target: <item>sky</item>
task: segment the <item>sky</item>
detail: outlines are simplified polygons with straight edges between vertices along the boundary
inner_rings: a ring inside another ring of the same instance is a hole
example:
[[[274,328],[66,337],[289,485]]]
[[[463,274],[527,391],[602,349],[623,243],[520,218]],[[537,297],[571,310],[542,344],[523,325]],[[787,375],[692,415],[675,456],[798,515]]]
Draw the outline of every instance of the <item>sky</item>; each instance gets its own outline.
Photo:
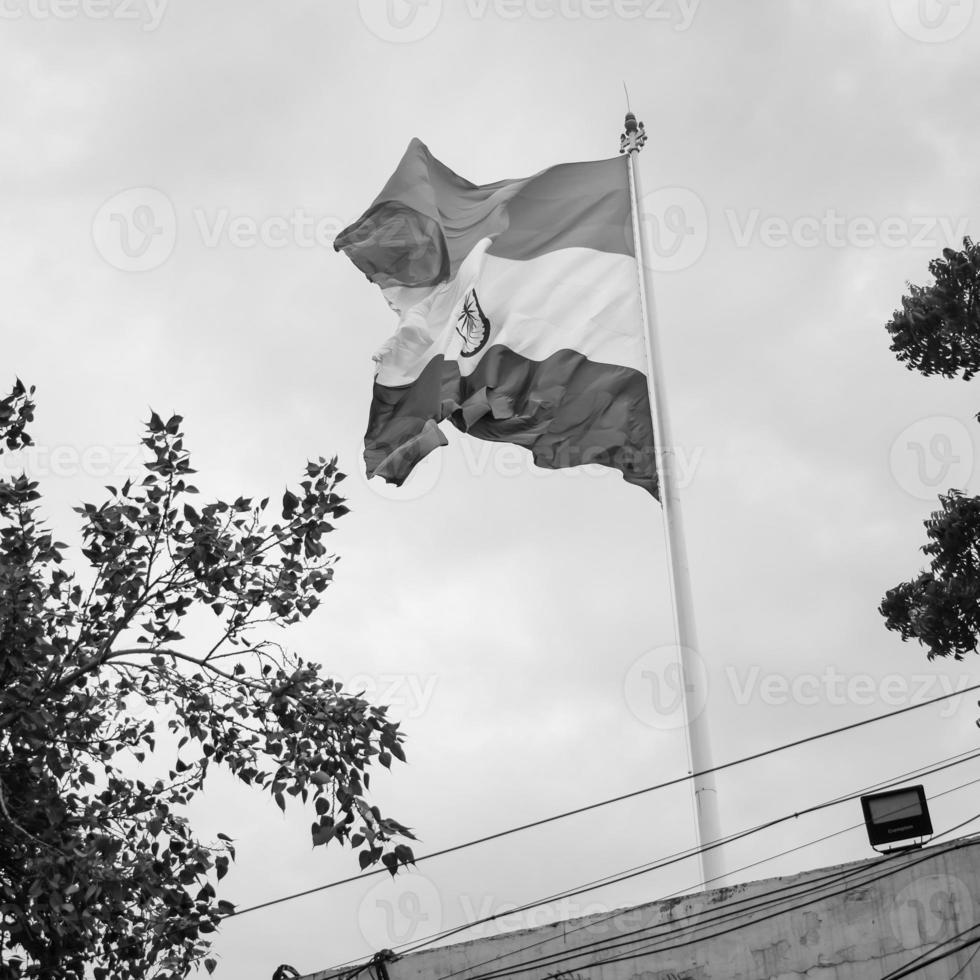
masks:
[[[686,740],[671,671],[674,641],[660,507],[612,471],[535,471],[524,451],[447,432],[449,446],[427,458],[401,489],[365,480],[360,459],[376,350],[395,329],[394,317],[376,290],[330,243],[373,200],[414,135],[452,169],[477,183],[526,176],[555,163],[615,156],[625,105],[623,85],[650,138],[639,160],[665,382],[683,475],[682,494],[714,760],[720,763],[980,682],[976,660],[935,662],[885,629],[876,607],[885,591],[922,568],[923,521],[949,486],[978,493],[977,385],[917,376],[894,360],[884,326],[909,282],[928,283],[928,261],[980,227],[977,186],[980,23],[971,0],[870,0],[863,4],[785,0],[319,0],[0,0],[0,383],[20,377],[39,389],[34,451],[21,461],[41,483],[50,525],[71,541],[75,505],[139,470],[138,439],[151,410],[181,413],[203,496],[277,496],[312,457],[339,455],[350,507],[330,541],[341,560],[321,610],[283,639],[402,721],[409,763],[376,777],[377,802],[418,834],[420,855],[685,774]],[[375,876],[229,920],[216,940],[219,979],[266,980],[281,962],[310,973],[492,914],[694,846],[690,791],[682,785],[432,860],[393,881]],[[977,744],[977,697],[968,695],[728,770],[717,778],[722,827],[729,834],[968,751]],[[222,896],[244,907],[356,874],[355,854],[309,846],[310,811],[288,809],[219,774],[191,814],[202,835],[230,834],[240,853]],[[809,847],[800,846],[862,821],[856,801],[782,824],[724,849],[730,882],[768,877],[872,855],[862,827]],[[699,885],[695,863],[686,862],[458,935],[461,939],[652,900]],[[976,786],[933,799],[933,824],[942,831],[978,813]],[[975,761],[924,779],[930,797],[980,777]]]

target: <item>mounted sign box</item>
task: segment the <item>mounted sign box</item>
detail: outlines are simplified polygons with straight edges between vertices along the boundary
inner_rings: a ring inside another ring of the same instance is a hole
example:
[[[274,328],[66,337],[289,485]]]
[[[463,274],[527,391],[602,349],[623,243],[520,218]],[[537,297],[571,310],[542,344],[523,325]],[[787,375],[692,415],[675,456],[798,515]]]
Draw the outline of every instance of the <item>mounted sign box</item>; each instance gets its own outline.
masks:
[[[932,836],[933,831],[923,785],[917,785],[861,797],[861,801],[870,842],[872,847]]]

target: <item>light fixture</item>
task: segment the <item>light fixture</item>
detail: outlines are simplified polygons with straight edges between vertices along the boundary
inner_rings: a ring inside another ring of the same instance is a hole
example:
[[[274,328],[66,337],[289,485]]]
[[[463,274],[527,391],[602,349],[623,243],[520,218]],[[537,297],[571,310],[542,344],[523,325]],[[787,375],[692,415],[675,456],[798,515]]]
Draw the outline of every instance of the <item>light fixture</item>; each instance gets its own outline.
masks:
[[[883,852],[888,853],[892,850],[908,850],[921,847],[924,842],[923,838],[931,837],[933,832],[923,785],[916,785],[860,797],[871,846],[876,849],[881,845],[892,844],[918,839],[918,843],[908,844]]]

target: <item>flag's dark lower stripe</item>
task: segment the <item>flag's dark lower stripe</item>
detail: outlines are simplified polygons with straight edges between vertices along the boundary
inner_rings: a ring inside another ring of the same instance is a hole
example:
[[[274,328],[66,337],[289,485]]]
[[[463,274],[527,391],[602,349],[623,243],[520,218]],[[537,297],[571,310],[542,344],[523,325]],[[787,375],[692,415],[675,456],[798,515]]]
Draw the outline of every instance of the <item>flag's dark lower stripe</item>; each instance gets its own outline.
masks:
[[[365,438],[365,459],[368,476],[377,475],[394,484],[402,484],[420,458],[447,442],[437,423],[447,419],[463,432],[490,441],[510,442],[529,449],[537,466],[555,469],[595,463],[619,469],[626,480],[658,496],[653,434],[645,376],[635,369],[595,362],[575,351],[561,350],[541,361],[533,361],[500,345],[487,350],[473,374],[462,377],[455,362],[434,357],[411,386],[391,387],[375,384],[368,431]]]
[[[335,238],[334,249],[343,251],[368,278],[384,289],[392,285],[429,286],[454,278],[463,260],[483,237],[494,239],[488,253],[522,261],[559,249],[582,247],[618,254],[634,255],[626,157],[554,166],[528,178],[477,186],[461,177],[432,156],[423,143],[413,140],[391,178],[368,211]]]

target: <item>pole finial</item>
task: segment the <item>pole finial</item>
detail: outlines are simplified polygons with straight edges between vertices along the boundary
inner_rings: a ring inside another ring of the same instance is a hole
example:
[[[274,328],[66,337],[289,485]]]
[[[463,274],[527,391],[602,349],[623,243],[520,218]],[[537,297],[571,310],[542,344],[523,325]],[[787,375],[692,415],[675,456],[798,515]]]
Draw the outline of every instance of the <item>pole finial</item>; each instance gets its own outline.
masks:
[[[646,142],[647,136],[643,122],[638,122],[635,115],[630,111],[625,116],[624,131],[620,138],[620,153],[630,153],[639,152]]]

